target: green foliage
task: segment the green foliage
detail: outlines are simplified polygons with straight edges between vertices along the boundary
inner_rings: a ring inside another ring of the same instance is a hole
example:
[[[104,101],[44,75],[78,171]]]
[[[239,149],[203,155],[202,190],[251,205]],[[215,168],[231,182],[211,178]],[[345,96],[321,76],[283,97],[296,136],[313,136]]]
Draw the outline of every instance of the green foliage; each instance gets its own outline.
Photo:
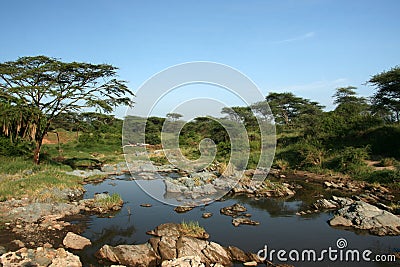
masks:
[[[105,196],[106,197],[96,199],[95,206],[101,208],[105,210],[109,210],[116,206],[119,206],[123,204],[123,201],[120,195],[116,193],[113,193],[113,194]]]
[[[361,177],[370,171],[370,170],[365,161],[368,156],[370,151],[369,147],[358,148],[350,147],[346,147],[342,150],[338,151],[335,157],[331,160],[329,164],[334,170],[351,175],[357,178],[363,178]]]
[[[31,154],[33,150],[33,143],[22,139],[18,139],[13,142],[10,141],[10,138],[8,138],[0,136],[0,155],[5,156],[26,156]]]
[[[374,111],[381,115],[385,116],[389,121],[394,121],[398,123],[400,122],[400,66],[396,66],[390,70],[375,75],[367,82],[369,83],[377,88],[377,90],[372,99],[372,103],[374,108]]]
[[[26,123],[23,119],[16,122],[17,127],[7,126],[15,118],[7,118],[5,135],[10,132],[19,131],[21,127],[29,129],[31,133],[29,137],[35,141],[34,160],[38,165],[43,138],[49,130],[52,123],[60,116],[86,108],[94,108],[109,113],[117,106],[121,104],[132,106],[133,101],[124,95],[133,95],[124,82],[115,79],[117,68],[106,64],[94,64],[74,62],[69,63],[63,62],[57,59],[44,56],[35,56],[33,57],[21,57],[14,61],[0,63],[0,86],[2,90],[0,95],[2,106],[6,104],[25,111],[29,119]]]
[[[364,181],[365,180],[371,183],[376,183],[374,182],[381,183],[396,183],[400,182],[400,171],[398,170],[381,170],[379,171],[373,171],[364,177]]]
[[[204,234],[205,233],[205,229],[199,225],[200,224],[196,221],[190,221],[188,222],[182,221],[180,225],[181,226],[181,230],[185,236],[200,236]]]

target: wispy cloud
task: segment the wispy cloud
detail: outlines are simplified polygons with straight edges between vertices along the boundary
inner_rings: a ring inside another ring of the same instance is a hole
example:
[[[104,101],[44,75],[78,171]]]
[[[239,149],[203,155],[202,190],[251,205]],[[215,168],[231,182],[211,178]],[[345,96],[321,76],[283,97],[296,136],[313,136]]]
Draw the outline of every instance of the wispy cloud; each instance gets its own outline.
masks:
[[[276,44],[283,43],[288,43],[302,40],[314,37],[317,34],[314,32],[309,32],[307,33],[306,33],[302,35],[291,38],[278,41],[272,42],[274,43],[278,43]]]

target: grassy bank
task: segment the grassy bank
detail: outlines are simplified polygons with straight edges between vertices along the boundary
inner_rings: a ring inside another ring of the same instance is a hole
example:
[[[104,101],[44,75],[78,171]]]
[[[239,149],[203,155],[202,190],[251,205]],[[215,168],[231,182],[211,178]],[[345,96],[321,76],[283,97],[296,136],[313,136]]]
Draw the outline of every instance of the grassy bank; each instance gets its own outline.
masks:
[[[56,188],[60,189],[71,188],[77,188],[81,187],[82,178],[68,175],[64,172],[72,170],[70,167],[60,164],[56,164],[44,163],[40,165],[35,165],[32,160],[21,157],[10,158],[1,156],[0,159],[0,200],[4,201],[5,199],[15,198],[17,199],[25,197],[32,198],[30,199],[44,200],[57,197],[56,195],[52,195],[49,189]]]

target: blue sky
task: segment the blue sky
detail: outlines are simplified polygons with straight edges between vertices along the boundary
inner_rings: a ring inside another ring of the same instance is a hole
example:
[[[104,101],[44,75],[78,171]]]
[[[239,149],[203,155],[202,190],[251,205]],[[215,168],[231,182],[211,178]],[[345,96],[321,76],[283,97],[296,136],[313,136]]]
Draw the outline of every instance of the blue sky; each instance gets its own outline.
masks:
[[[119,67],[120,78],[129,81],[129,85],[135,92],[143,82],[156,73],[173,65],[191,61],[211,61],[225,64],[241,71],[256,83],[264,95],[271,91],[280,92],[287,91],[320,102],[329,109],[333,107],[331,97],[336,87],[351,85],[358,87],[360,95],[372,95],[373,88],[363,85],[370,76],[400,64],[400,1],[394,0],[373,1],[363,0],[343,1],[339,0],[223,1],[173,1],[124,1],[120,0],[112,1],[93,0],[81,1],[27,1],[2,1],[0,13],[1,32],[0,39],[0,61],[13,60],[20,56],[45,55],[60,58],[65,61],[82,61],[94,63],[108,63]],[[125,111],[120,108],[116,112],[120,117]],[[160,115],[168,110],[159,109]]]

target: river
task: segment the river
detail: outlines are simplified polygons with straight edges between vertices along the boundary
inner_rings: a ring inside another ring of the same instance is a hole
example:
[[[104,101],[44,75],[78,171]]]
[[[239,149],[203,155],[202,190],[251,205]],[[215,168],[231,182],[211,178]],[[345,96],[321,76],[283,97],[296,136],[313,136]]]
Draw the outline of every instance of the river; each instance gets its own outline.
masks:
[[[94,245],[80,252],[77,252],[85,266],[99,266],[93,255],[102,245],[137,244],[146,242],[149,238],[145,231],[153,229],[160,224],[168,222],[197,221],[210,235],[210,240],[217,242],[225,246],[231,245],[239,247],[243,250],[256,253],[267,245],[269,251],[283,249],[288,252],[294,249],[301,251],[307,249],[313,249],[319,252],[330,247],[337,249],[336,242],[340,237],[347,240],[347,249],[357,249],[361,252],[367,249],[371,250],[374,255],[379,253],[386,254],[392,253],[400,248],[400,238],[391,236],[382,237],[374,236],[362,231],[352,231],[330,227],[326,221],[332,216],[332,212],[315,213],[298,217],[295,212],[304,210],[323,194],[328,197],[327,192],[319,184],[302,183],[303,188],[297,190],[296,195],[290,198],[266,198],[256,199],[252,197],[238,196],[227,197],[223,200],[214,202],[206,206],[197,207],[186,213],[176,213],[171,206],[158,201],[143,192],[136,182],[126,175],[113,177],[97,184],[89,184],[85,185],[86,192],[84,198],[91,198],[96,193],[103,192],[116,193],[120,194],[125,203],[122,209],[111,216],[100,217],[93,215],[78,223],[85,223],[85,229],[82,235],[90,239]],[[251,219],[261,223],[257,226],[242,225],[236,228],[230,223],[233,218],[220,214],[219,209],[235,203],[239,203],[245,206],[251,215]],[[323,266],[400,266],[393,263],[363,262],[324,261]],[[321,266],[321,262],[317,263],[307,262],[291,262],[296,266]],[[159,180],[147,181],[141,180],[142,184],[163,183]],[[212,212],[213,216],[206,219],[201,217],[204,212]],[[148,203],[153,207],[140,207],[141,203]]]

